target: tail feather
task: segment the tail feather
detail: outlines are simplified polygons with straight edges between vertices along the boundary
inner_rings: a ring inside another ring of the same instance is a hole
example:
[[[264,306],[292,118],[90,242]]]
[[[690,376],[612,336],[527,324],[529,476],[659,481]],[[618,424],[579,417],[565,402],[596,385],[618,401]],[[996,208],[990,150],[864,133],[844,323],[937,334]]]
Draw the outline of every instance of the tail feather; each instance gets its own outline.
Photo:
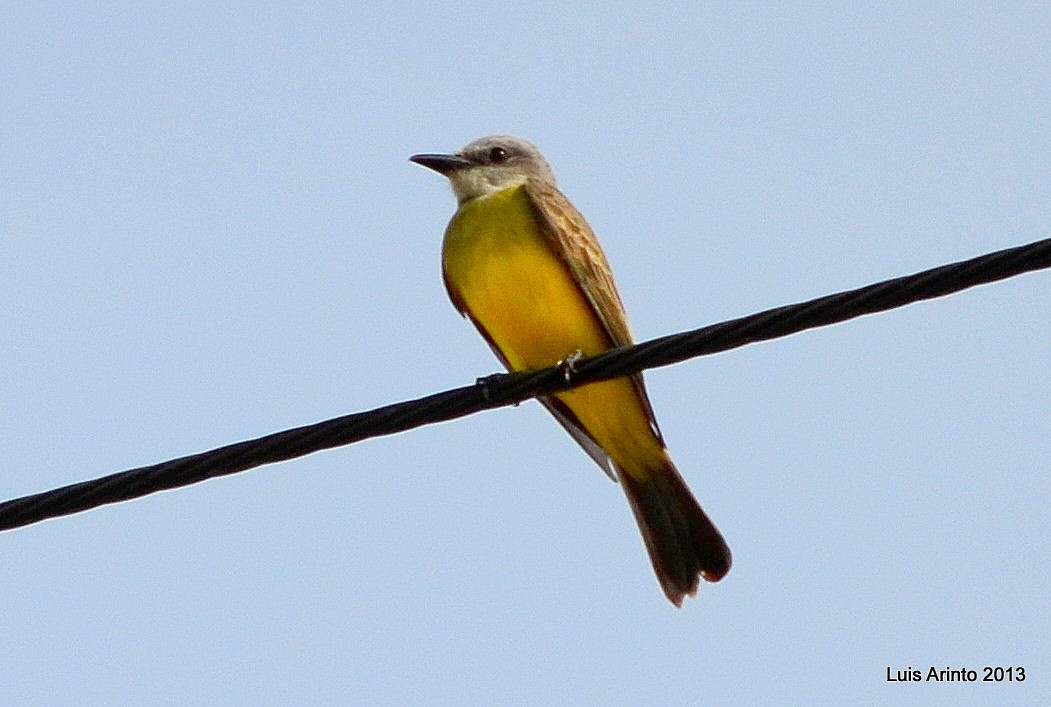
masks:
[[[636,476],[620,470],[619,476],[642,535],[653,566],[664,593],[679,608],[685,596],[697,593],[700,576],[711,582],[719,581],[731,568],[731,553],[720,533],[701,508],[672,462],[668,458],[666,466]]]

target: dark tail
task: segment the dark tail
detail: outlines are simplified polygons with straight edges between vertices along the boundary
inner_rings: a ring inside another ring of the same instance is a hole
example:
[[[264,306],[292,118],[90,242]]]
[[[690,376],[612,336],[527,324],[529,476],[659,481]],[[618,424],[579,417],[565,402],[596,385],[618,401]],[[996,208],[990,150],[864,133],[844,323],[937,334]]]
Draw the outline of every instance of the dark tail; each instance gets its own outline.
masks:
[[[720,533],[701,508],[670,459],[664,467],[647,471],[645,478],[640,479],[622,470],[619,476],[638,524],[655,571],[664,592],[670,601],[679,608],[685,595],[693,595],[697,592],[700,576],[711,582],[719,581],[729,570],[731,565],[731,553]]]

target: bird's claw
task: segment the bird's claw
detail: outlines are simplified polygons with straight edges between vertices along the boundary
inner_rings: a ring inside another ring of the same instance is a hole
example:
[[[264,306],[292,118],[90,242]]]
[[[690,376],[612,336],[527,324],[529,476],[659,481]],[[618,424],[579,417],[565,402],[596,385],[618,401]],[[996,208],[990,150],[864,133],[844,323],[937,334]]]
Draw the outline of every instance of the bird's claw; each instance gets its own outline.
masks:
[[[568,383],[576,372],[576,364],[585,357],[579,349],[557,363],[557,365],[567,383]]]
[[[490,399],[490,394],[489,385],[498,382],[507,376],[505,374],[499,373],[496,373],[477,378],[474,385],[481,387],[481,393],[484,400],[489,401]]]

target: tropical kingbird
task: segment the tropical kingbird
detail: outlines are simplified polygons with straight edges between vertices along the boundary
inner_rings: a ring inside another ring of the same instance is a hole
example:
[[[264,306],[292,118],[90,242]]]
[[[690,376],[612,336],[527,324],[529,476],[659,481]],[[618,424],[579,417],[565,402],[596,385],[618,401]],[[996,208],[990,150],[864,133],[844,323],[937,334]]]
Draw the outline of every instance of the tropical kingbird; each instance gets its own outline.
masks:
[[[445,232],[442,250],[444,284],[456,309],[472,321],[506,367],[512,371],[540,369],[633,343],[628,321],[603,252],[584,218],[557,188],[552,171],[539,151],[529,141],[499,134],[474,141],[455,154],[418,154],[409,159],[449,178],[459,205]],[[668,455],[641,377],[637,375],[589,384],[540,398],[542,403],[603,470],[624,488],[663,591],[676,606],[697,591],[700,576],[714,583],[730,569],[731,554],[723,538],[696,501]]]

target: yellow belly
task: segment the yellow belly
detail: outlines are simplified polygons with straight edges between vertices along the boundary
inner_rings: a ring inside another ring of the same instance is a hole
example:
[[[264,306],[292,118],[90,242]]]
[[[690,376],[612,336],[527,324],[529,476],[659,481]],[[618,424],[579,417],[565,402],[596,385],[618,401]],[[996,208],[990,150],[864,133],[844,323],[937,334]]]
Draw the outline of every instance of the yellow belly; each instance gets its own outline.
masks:
[[[530,370],[552,366],[578,351],[588,357],[610,349],[611,342],[589,301],[567,267],[544,242],[523,188],[514,188],[487,198],[465,203],[448,228],[443,246],[443,267],[447,286],[500,351],[511,370]],[[573,411],[589,434],[624,469],[642,469],[662,461],[665,453],[650,426],[636,389],[627,378],[582,386],[556,395]]]

